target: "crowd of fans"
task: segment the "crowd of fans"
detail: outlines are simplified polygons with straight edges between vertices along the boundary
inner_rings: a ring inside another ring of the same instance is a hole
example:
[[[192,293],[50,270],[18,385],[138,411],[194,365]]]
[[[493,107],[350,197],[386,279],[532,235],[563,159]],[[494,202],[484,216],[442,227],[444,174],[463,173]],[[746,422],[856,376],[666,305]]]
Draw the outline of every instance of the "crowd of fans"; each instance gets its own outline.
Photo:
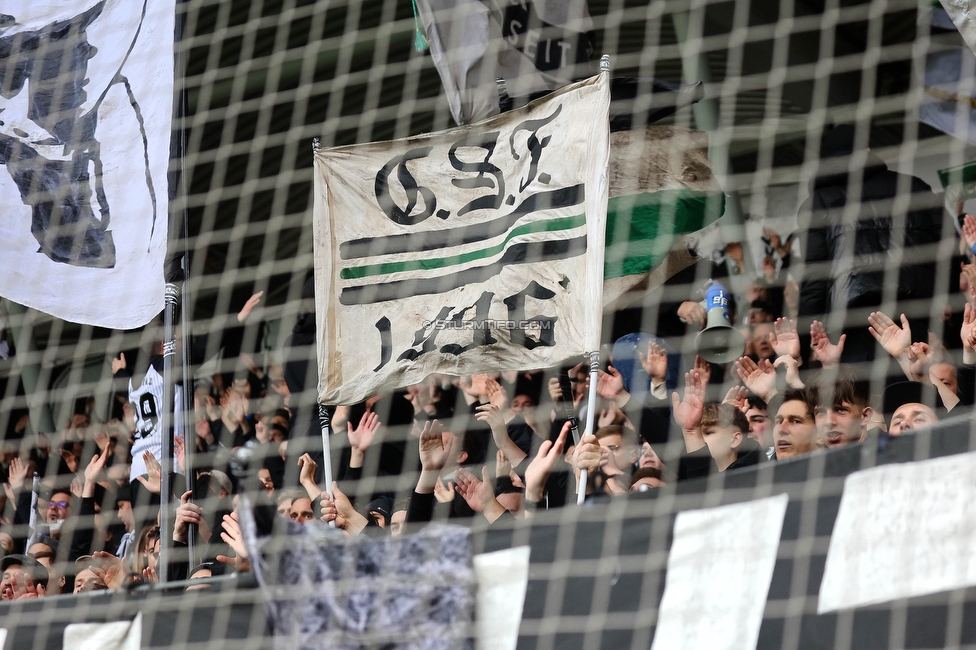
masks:
[[[752,278],[741,241],[671,278],[661,291],[651,320],[644,310],[617,314],[596,384],[596,403],[589,403],[589,365],[455,377],[434,374],[422,383],[330,411],[334,482],[323,486],[318,410],[314,400],[314,315],[306,312],[295,327],[281,361],[245,351],[249,318],[262,299],[254,294],[219,342],[193,342],[201,350],[223,349],[223,366],[194,375],[192,420],[176,440],[172,530],[159,530],[161,465],[150,450],[140,455],[147,472],[130,480],[131,451],[136,440],[135,407],[120,388],[115,418],[102,423],[84,408],[58,433],[33,432],[25,415],[0,457],[4,493],[0,499],[1,598],[7,600],[120,588],[158,580],[161,543],[173,548],[166,571],[170,580],[212,577],[250,567],[237,513],[245,493],[263,533],[316,521],[331,523],[349,535],[399,536],[412,527],[443,518],[491,526],[573,504],[580,490],[593,502],[703,477],[856,444],[879,445],[972,407],[976,393],[976,217],[964,216],[957,227],[926,199],[932,192],[919,180],[902,177],[869,155],[857,211],[847,210],[848,171],[824,168],[800,214],[803,231],[785,238],[768,229],[763,240],[763,275]],[[731,325],[741,329],[747,342],[744,354],[730,365],[711,364],[694,354],[694,337],[708,322],[700,297],[703,280],[726,283],[732,292]],[[938,287],[934,252],[948,234],[957,239],[958,274],[947,287]],[[160,358],[137,370],[122,353],[111,364],[116,378],[136,379]],[[593,409],[596,430],[576,441],[571,428]],[[898,188],[911,187],[909,209],[896,219],[892,200]],[[931,298],[949,294],[941,328],[932,325]],[[822,156],[848,158],[851,148],[825,146]],[[898,379],[875,371],[889,354]],[[894,281],[888,267],[893,254],[906,261]]]

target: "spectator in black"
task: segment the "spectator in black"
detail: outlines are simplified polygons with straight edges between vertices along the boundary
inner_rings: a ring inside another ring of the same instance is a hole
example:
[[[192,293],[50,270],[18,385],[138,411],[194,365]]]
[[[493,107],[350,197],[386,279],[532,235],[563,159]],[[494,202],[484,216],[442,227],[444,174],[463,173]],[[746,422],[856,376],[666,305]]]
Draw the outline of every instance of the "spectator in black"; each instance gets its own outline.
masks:
[[[0,599],[8,601],[42,597],[46,595],[49,576],[47,570],[36,560],[25,555],[14,554],[6,556],[0,562],[0,571],[2,571],[2,580],[0,580]]]
[[[943,210],[925,181],[889,170],[883,161],[868,150],[864,169],[852,169],[855,135],[853,126],[841,125],[826,130],[821,141],[821,167],[815,180],[812,194],[800,208],[801,226],[808,222],[798,316],[818,318],[827,313],[880,305],[885,282],[885,267],[891,255],[901,256],[905,261],[899,269],[897,299],[903,301],[931,298],[935,290],[935,262],[911,263],[915,259],[930,259],[932,255],[917,253],[911,249],[939,243],[942,234]],[[848,336],[843,359],[848,362],[873,360],[874,344],[860,322],[849,322],[844,331]],[[909,205],[903,231],[895,231],[894,201],[899,193],[899,185],[910,189]],[[848,193],[860,183],[860,201],[852,218],[847,215]]]

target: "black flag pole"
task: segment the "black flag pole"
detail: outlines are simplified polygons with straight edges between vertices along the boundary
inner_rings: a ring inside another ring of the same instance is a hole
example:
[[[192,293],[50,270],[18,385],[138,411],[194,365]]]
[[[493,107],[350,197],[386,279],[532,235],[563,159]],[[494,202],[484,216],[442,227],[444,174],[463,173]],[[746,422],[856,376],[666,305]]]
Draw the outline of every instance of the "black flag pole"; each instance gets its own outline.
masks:
[[[181,413],[183,434],[189,421],[188,398],[192,391],[189,375],[190,364],[188,338],[189,326],[187,280],[189,273],[189,257],[187,241],[189,234],[186,204],[185,129],[181,125],[176,136],[172,138],[170,145],[171,157],[180,163],[178,172],[171,171],[169,175],[169,193],[171,201],[182,193],[181,209],[177,210],[170,209],[167,236],[167,250],[174,255],[166,263],[165,274],[163,341],[163,407],[160,415],[161,455],[160,516],[160,553],[157,572],[159,584],[169,581],[169,567],[172,556],[172,537],[174,525],[171,508],[173,492],[175,445],[175,413]],[[182,60],[179,44],[182,39],[184,13],[177,12],[174,33],[174,82],[181,82],[174,97],[174,118],[181,121],[186,115],[186,102]],[[184,468],[187,489],[193,491],[192,444],[184,438]],[[182,383],[179,403],[176,399],[176,376],[173,365],[176,355],[177,308],[179,311],[180,357],[176,362],[180,364],[179,376]],[[195,526],[188,526],[188,554],[192,564],[195,536]]]
[[[176,77],[180,82],[174,114],[181,122],[176,141],[178,148],[177,154],[180,165],[179,189],[182,202],[181,208],[182,226],[180,241],[182,253],[181,261],[180,330],[182,366],[182,400],[178,407],[182,411],[185,489],[195,495],[194,454],[196,450],[196,440],[195,435],[188,440],[186,434],[192,428],[188,425],[193,421],[193,399],[194,383],[191,375],[190,336],[190,294],[189,290],[190,258],[188,239],[190,235],[188,217],[186,180],[187,176],[185,153],[187,144],[187,132],[182,122],[187,116],[187,98],[182,50],[179,45],[182,41],[187,12],[178,12],[175,24],[175,65]],[[190,567],[195,565],[195,552],[198,528],[196,524],[187,524],[187,550]]]
[[[175,335],[175,312],[179,300],[180,290],[177,284],[168,282],[165,287],[164,304],[163,363],[163,404],[159,418],[161,442],[161,457],[159,461],[161,466],[160,505],[160,552],[157,573],[159,583],[168,582],[168,570],[171,553],[173,524],[170,509],[172,486],[174,443],[173,417],[175,404],[175,387],[173,379],[173,362],[176,344]]]

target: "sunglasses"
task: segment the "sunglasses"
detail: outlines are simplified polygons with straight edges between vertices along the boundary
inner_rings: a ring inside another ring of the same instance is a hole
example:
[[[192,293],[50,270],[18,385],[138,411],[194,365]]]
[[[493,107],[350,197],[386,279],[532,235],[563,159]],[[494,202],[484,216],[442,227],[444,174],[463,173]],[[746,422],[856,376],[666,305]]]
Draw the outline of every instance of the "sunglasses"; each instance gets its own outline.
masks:
[[[70,506],[70,502],[62,501],[49,501],[48,504],[48,509],[53,507],[62,510],[66,509]]]

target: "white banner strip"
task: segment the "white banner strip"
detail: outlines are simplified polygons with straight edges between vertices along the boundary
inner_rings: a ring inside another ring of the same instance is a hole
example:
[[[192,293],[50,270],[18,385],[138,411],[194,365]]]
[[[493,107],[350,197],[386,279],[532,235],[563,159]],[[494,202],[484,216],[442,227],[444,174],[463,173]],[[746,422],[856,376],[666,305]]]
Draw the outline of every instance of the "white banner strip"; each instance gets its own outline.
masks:
[[[976,561],[972,558],[976,544],[976,452],[925,461],[879,467],[854,473],[847,477],[829,548],[819,596],[818,614],[976,585]]]
[[[749,650],[756,647],[789,497],[783,494],[745,503],[679,513],[676,519],[665,584],[652,650],[724,650]]]
[[[140,650],[142,640],[142,616],[140,611],[132,621],[125,621],[106,623],[69,624],[64,630],[63,645],[63,650]]]
[[[530,546],[523,546],[474,556],[473,563],[477,584],[476,625],[476,650],[512,650],[516,649],[528,581]]]

